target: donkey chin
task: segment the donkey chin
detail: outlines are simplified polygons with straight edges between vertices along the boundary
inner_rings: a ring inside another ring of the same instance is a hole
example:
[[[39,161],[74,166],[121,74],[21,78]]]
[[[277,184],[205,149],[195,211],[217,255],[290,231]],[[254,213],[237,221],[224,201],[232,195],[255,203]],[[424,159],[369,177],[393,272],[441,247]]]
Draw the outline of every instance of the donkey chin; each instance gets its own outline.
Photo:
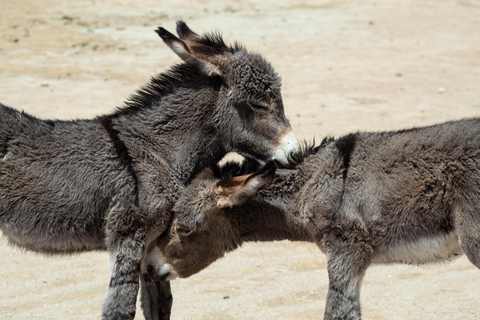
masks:
[[[276,161],[282,165],[287,166],[291,165],[292,161],[292,155],[301,151],[301,149],[298,141],[292,130],[289,130],[282,138],[280,141],[280,145],[278,149],[274,153],[271,159]]]

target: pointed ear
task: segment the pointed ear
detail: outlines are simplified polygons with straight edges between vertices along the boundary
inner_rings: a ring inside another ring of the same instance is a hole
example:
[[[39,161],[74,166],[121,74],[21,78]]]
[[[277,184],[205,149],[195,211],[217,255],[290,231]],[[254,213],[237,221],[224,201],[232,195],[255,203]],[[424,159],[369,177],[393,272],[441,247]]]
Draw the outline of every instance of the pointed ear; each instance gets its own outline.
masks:
[[[184,22],[180,20],[178,21],[177,22],[176,31],[180,38],[180,39],[185,40],[192,41],[196,41],[198,42],[201,38],[201,37],[190,29],[185,22]]]
[[[184,23],[176,29],[180,29],[179,35],[184,39],[180,39],[165,29],[161,27],[155,30],[162,39],[182,60],[191,65],[198,67],[202,72],[208,76],[223,76],[220,70],[220,58],[223,53],[223,51],[217,48],[212,47],[196,42],[198,35],[194,34]]]
[[[271,181],[273,177],[277,167],[276,163],[274,161],[270,161],[260,170],[252,174],[241,176],[219,181],[217,184],[216,192],[219,196],[217,203],[217,208],[231,207],[242,204],[256,194],[259,189]]]

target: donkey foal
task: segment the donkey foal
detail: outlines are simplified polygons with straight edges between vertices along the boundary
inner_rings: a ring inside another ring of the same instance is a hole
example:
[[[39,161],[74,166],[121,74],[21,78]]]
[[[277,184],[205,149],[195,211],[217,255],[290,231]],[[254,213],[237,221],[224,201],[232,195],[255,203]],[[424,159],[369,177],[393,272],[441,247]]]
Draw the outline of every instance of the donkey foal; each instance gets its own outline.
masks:
[[[167,229],[172,206],[186,184],[203,168],[217,162],[228,152],[235,151],[247,157],[266,160],[272,158],[287,164],[289,154],[299,149],[298,143],[284,114],[279,77],[271,66],[262,56],[248,51],[240,45],[227,46],[219,34],[200,36],[189,29],[185,23],[179,21],[177,28],[178,38],[163,28],[156,30],[160,37],[184,62],[157,76],[128,100],[125,107],[112,114],[89,120],[67,121],[48,121],[39,119],[0,104],[0,229],[13,245],[48,254],[66,254],[91,250],[108,250],[111,264],[111,277],[102,315],[104,319],[134,319],[137,293],[141,286],[143,312],[146,319],[168,319],[172,302],[169,283],[159,282],[152,283],[149,274],[158,274],[161,258],[155,239]]]
[[[361,319],[359,298],[361,282],[368,266],[373,263],[424,263],[453,259],[464,252],[476,267],[480,267],[480,118],[445,123],[427,127],[391,132],[351,134],[338,139],[327,138],[317,147],[304,149],[297,157],[298,164],[293,170],[276,170],[274,163],[270,163],[255,173],[230,178],[226,175],[238,174],[233,169],[206,169],[186,188],[174,207],[175,218],[169,229],[157,242],[166,262],[160,275],[168,279],[191,276],[246,241],[268,241],[284,239],[315,242],[327,256],[329,283],[324,319]]]

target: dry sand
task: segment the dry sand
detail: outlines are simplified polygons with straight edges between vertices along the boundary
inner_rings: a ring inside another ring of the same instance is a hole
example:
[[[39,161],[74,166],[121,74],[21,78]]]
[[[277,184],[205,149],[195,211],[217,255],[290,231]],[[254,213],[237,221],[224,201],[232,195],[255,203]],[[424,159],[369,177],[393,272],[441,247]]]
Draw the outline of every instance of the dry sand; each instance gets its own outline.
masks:
[[[476,0],[356,1],[215,0],[189,1],[78,0],[74,1],[46,0],[0,0],[0,102],[44,118],[72,119],[90,117],[110,112],[155,72],[160,72],[180,61],[162,42],[152,30],[160,25],[174,31],[175,20],[183,19],[197,32],[221,30],[228,42],[239,40],[249,48],[265,55],[283,77],[283,92],[286,112],[298,137],[319,140],[326,135],[340,135],[359,130],[382,130],[399,129],[480,115],[480,2]],[[192,278],[172,281],[174,300],[172,319],[309,319],[322,317],[327,287],[326,259],[313,244],[279,242],[272,243],[247,244]],[[98,319],[108,283],[107,253],[102,252],[50,258],[12,248],[2,239],[0,243],[0,319]],[[463,257],[453,263],[425,266],[388,265],[369,267],[362,289],[363,319],[480,319],[480,272]],[[140,311],[135,319],[144,319]]]

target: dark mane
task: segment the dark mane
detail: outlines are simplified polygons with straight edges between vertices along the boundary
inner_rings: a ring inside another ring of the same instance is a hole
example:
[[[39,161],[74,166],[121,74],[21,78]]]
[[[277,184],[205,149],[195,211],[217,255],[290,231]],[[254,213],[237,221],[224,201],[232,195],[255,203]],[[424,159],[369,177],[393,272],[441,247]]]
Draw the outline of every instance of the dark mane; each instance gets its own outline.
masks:
[[[116,115],[124,115],[133,113],[153,106],[164,96],[189,84],[198,84],[205,81],[206,78],[192,66],[185,63],[175,65],[166,71],[156,75],[151,78],[150,81],[141,87],[125,101],[122,107],[117,108]],[[213,81],[220,80],[212,77],[209,81]]]
[[[235,42],[233,46],[227,46],[225,43],[223,39],[222,33],[219,31],[214,31],[216,32],[208,33],[204,34],[202,38],[198,42],[204,45],[215,48],[220,50],[229,52],[233,54],[234,53],[240,50],[244,50],[243,46],[237,42]]]
[[[317,153],[320,149],[324,148],[325,146],[333,141],[335,141],[336,140],[332,137],[326,136],[319,145],[316,145],[315,140],[314,138],[311,142],[309,142],[305,140],[301,144],[301,150],[297,153],[291,155],[292,162],[291,165],[293,167],[300,165],[305,159],[312,155]]]
[[[163,96],[171,92],[185,81],[185,77],[192,77],[192,75],[196,75],[196,72],[192,72],[193,67],[186,64],[180,64],[175,66],[163,73],[158,74],[151,78],[149,82],[140,88],[124,102],[124,106],[117,109],[117,114],[129,114],[151,106]]]

